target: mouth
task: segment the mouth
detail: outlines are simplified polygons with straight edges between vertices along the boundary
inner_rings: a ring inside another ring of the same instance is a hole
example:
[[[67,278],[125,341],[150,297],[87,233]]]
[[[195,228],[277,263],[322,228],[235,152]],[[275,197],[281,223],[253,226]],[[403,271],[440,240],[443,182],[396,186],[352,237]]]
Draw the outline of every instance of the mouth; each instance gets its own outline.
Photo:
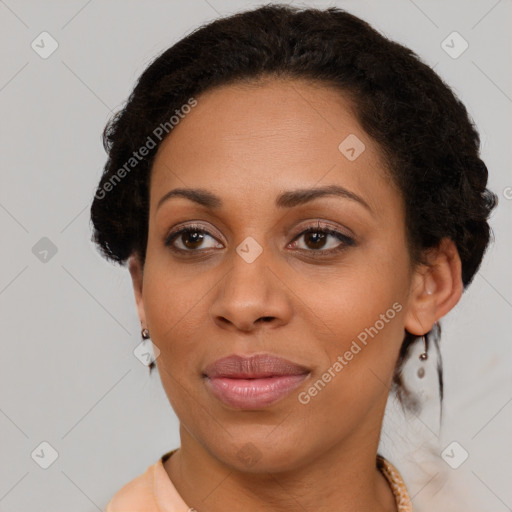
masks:
[[[292,362],[269,354],[260,354],[249,357],[234,355],[221,359],[208,366],[203,373],[207,390],[216,398],[225,404],[236,409],[260,409],[268,407],[288,395],[302,383],[310,375],[310,370],[304,366]]]

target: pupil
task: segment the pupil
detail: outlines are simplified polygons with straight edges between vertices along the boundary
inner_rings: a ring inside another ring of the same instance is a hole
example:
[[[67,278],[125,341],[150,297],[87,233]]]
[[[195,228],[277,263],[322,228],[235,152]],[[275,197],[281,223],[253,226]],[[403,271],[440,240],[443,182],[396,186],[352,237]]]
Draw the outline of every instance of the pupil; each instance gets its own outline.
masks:
[[[313,232],[308,235],[308,239],[313,239],[313,246],[316,248],[321,247],[323,242],[324,242],[325,234],[317,232]]]
[[[196,232],[190,232],[185,234],[185,238],[188,239],[192,240],[192,244],[185,242],[184,241],[185,246],[194,248],[201,243],[202,240],[204,236],[202,233]]]

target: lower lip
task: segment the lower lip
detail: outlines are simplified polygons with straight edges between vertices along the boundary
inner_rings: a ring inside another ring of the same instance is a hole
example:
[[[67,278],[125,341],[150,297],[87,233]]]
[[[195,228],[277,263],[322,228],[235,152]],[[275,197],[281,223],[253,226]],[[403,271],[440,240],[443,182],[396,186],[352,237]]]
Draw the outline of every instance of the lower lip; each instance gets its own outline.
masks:
[[[238,409],[260,409],[269,406],[289,394],[301,384],[309,374],[302,374],[300,375],[291,375],[249,379],[239,379],[220,377],[212,378],[206,377],[207,386],[213,394],[213,395],[226,404]]]

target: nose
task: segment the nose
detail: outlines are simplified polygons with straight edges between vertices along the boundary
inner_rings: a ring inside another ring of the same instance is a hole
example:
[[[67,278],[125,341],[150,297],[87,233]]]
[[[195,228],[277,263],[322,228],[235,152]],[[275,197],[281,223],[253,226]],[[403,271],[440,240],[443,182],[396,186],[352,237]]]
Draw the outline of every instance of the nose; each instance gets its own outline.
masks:
[[[236,253],[233,254],[232,268],[227,273],[221,281],[213,298],[210,310],[214,322],[221,328],[249,332],[267,325],[273,328],[289,323],[292,313],[292,305],[290,297],[290,288],[286,284],[284,275],[270,259],[266,256],[264,251],[257,259],[249,263]]]

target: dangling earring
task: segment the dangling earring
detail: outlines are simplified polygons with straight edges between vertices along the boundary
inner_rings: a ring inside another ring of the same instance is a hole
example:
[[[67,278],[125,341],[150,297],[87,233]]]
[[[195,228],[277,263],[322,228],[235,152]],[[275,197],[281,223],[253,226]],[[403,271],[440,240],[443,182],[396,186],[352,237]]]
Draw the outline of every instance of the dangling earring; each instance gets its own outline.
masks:
[[[143,343],[150,338],[149,332],[145,327],[140,333],[142,337],[142,341]],[[149,363],[148,367],[149,369],[149,373],[151,376],[151,371],[156,365],[154,360],[153,360]],[[153,347],[153,354],[156,348],[157,351],[158,349],[151,341],[150,343]]]
[[[424,346],[424,352],[420,354],[419,359],[422,361],[424,361],[428,359],[428,353],[427,340],[425,335],[423,335],[422,338],[423,338]]]
[[[147,328],[143,328],[141,331],[142,341],[144,342],[151,337],[148,329]],[[151,374],[152,369],[156,366],[154,360],[150,362],[148,366],[149,368],[149,373]]]
[[[423,334],[424,348],[424,352],[420,354],[419,358],[422,362],[427,360],[428,359],[428,355],[427,351],[428,351],[426,336],[424,335]],[[425,369],[424,366],[420,366],[417,371],[417,375],[420,379],[424,377],[425,373]]]
[[[424,344],[424,352],[420,354],[419,359],[422,361],[426,361],[428,358],[428,354],[427,337],[424,335],[422,335],[423,340]],[[424,374],[424,369],[420,369],[419,371],[418,369],[418,375],[421,379],[422,378]],[[431,289],[427,288],[426,292],[428,295],[432,295],[433,291]]]

